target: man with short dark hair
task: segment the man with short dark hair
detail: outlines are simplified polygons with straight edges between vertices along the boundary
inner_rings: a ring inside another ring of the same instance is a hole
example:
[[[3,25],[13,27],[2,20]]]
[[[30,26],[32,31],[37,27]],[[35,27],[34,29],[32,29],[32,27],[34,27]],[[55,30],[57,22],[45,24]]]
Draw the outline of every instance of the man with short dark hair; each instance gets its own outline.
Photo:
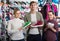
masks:
[[[37,2],[33,1],[30,3],[30,10],[31,10],[28,14],[27,12],[24,18],[25,22],[27,21],[31,21],[32,24],[30,25],[29,32],[28,31],[27,41],[41,41],[41,32],[40,31],[41,29],[44,24],[44,22],[42,14],[36,11],[38,7],[38,6]],[[39,24],[38,20],[39,22],[40,20],[42,24],[38,27],[33,27],[31,25],[33,25],[34,23],[38,23]]]

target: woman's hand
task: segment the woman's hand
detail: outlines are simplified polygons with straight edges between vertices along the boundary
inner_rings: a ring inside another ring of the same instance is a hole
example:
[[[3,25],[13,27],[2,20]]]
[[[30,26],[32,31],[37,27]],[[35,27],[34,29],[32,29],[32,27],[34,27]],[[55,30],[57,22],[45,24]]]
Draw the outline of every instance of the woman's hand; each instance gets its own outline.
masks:
[[[53,32],[57,32],[56,29],[52,28],[50,28]]]
[[[18,28],[18,30],[22,30],[22,28]]]
[[[44,30],[44,31],[48,31],[46,30],[50,28],[48,24],[47,24],[45,29]]]

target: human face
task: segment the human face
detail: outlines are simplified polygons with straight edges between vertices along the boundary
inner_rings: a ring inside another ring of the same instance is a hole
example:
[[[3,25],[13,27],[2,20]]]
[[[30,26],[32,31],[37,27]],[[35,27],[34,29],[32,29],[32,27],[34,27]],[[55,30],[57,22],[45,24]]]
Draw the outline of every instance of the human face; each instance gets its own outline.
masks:
[[[30,8],[32,11],[37,10],[38,5],[36,4],[38,3],[32,3],[30,6]]]
[[[48,16],[51,21],[54,17],[52,13],[53,12],[48,12]]]
[[[16,19],[17,18],[20,18],[20,11],[17,11],[15,14]]]

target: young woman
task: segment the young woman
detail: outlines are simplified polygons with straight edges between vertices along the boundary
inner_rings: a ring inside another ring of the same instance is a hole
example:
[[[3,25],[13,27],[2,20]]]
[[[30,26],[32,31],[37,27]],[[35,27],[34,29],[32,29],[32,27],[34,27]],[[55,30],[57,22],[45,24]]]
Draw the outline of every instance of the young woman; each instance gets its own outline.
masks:
[[[11,41],[24,41],[23,28],[22,30],[24,23],[24,21],[20,19],[20,15],[21,17],[20,12],[19,10],[15,10],[14,13],[14,19],[8,21],[8,26],[7,30],[10,35],[11,39]]]
[[[56,20],[54,20],[54,16],[52,11],[49,11],[48,14],[49,18],[46,23],[46,26],[44,30],[45,31],[45,35],[46,41],[56,41],[57,38],[56,33],[58,29],[58,26]]]

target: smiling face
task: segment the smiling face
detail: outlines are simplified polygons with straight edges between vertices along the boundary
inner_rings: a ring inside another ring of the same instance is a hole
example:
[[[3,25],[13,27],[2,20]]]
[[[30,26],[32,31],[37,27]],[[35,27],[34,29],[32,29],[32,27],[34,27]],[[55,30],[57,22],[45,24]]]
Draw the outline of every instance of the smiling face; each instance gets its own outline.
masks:
[[[54,16],[52,12],[48,12],[48,16],[50,20],[54,19]]]
[[[14,14],[16,18],[20,18],[20,13],[21,15],[20,11],[16,11],[16,13]]]

